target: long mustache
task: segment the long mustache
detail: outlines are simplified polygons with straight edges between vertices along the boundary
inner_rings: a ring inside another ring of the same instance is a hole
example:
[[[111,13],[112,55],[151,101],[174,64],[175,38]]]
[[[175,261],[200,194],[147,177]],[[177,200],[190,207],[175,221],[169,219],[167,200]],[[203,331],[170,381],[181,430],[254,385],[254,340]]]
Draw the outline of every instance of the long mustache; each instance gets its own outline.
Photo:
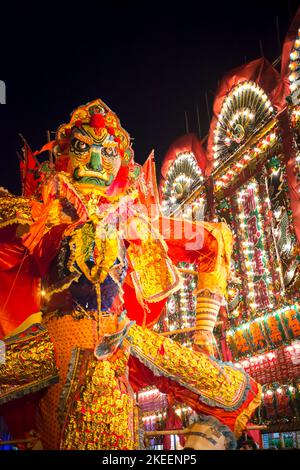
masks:
[[[86,170],[81,167],[78,167],[77,170],[77,176],[81,178],[90,178],[101,179],[107,182],[109,181],[110,177],[110,175],[108,174],[106,169],[102,170],[103,171]]]

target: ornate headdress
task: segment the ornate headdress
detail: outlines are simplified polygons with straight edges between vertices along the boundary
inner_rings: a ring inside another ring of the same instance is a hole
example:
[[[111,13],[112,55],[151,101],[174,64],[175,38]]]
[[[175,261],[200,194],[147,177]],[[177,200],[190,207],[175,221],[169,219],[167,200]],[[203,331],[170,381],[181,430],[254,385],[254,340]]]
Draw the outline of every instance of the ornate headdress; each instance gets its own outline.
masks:
[[[113,142],[117,145],[118,150],[122,158],[122,166],[128,164],[133,158],[133,151],[130,145],[130,135],[121,127],[119,119],[115,113],[100,99],[95,100],[77,108],[71,115],[69,123],[61,125],[58,129],[56,135],[56,141],[57,145],[55,149],[54,148],[57,159],[56,165],[57,169],[64,169],[66,156],[65,151],[69,146],[72,129],[76,127],[79,128],[85,124],[89,125],[93,131],[93,136],[97,142],[102,143],[109,138]]]

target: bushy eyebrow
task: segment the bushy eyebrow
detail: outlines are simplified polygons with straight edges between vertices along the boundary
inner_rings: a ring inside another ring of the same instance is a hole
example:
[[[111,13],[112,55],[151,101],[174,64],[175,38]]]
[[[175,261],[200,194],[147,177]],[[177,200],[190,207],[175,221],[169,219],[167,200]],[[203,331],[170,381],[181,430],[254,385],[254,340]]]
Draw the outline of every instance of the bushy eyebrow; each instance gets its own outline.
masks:
[[[73,138],[74,137],[81,141],[90,145],[94,144],[93,143],[93,139],[86,135],[83,135],[80,131],[76,130],[75,130],[73,134]]]

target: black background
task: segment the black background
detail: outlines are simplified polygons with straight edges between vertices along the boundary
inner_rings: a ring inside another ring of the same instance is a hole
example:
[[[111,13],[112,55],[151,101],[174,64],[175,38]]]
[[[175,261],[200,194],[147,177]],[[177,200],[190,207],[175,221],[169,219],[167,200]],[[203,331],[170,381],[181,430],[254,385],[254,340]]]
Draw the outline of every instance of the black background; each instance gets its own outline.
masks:
[[[299,1],[290,0],[270,1],[262,0],[219,2],[213,0],[204,2],[134,1],[118,2],[97,0],[97,2],[65,3],[5,3],[0,5],[0,79],[6,82],[7,104],[0,106],[0,184],[17,194],[21,190],[16,152],[22,146],[17,133],[22,132],[34,150],[39,149],[46,141],[46,130],[55,131],[60,124],[68,120],[70,112],[79,105],[100,97],[120,118],[123,126],[133,138],[136,162],[143,163],[151,150],[155,149],[158,168],[165,153],[174,139],[185,133],[185,110],[188,116],[190,131],[198,132],[196,106],[200,107],[201,137],[207,134],[209,123],[205,95],[207,94],[210,116],[218,82],[229,70],[261,56],[260,40],[266,58],[272,62],[280,55],[276,23],[278,17],[281,46],[293,16],[299,5]]]

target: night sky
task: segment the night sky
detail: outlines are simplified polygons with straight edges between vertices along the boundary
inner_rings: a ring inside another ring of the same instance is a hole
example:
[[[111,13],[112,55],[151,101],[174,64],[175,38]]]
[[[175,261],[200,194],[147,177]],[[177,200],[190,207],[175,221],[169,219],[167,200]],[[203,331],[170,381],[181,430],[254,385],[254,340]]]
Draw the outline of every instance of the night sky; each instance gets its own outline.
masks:
[[[21,7],[15,5],[0,12],[0,79],[6,82],[7,104],[0,107],[0,185],[20,194],[18,162],[16,152],[22,146],[18,134],[22,132],[34,151],[46,143],[46,130],[55,131],[60,124],[68,121],[70,112],[78,106],[99,97],[120,117],[121,123],[134,140],[135,160],[140,163],[144,162],[153,147],[158,166],[172,141],[185,133],[185,110],[188,116],[190,131],[198,132],[196,106],[200,107],[201,137],[207,134],[209,123],[205,96],[207,92],[210,116],[218,82],[229,70],[261,56],[260,39],[265,57],[272,62],[279,56],[279,49],[276,28],[276,17],[278,17],[281,45],[291,21],[299,5],[299,1],[290,0],[272,1],[259,0],[223,2],[211,1],[201,2],[134,1],[116,2],[98,0],[93,7],[91,2],[74,3],[67,8],[50,3],[31,8],[27,2]]]

